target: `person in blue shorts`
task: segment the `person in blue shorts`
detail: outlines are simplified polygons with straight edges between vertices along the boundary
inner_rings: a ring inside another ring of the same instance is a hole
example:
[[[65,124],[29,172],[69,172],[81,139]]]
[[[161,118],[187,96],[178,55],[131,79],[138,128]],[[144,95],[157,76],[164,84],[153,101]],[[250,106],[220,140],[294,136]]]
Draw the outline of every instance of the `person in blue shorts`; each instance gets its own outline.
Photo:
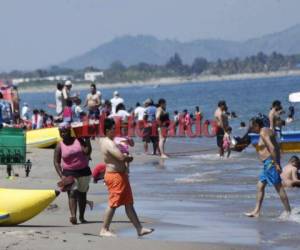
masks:
[[[260,137],[257,148],[258,155],[263,164],[263,169],[259,176],[259,180],[257,186],[257,194],[256,205],[253,211],[244,214],[249,217],[260,217],[261,208],[264,197],[265,191],[265,187],[268,185],[274,186],[282,202],[286,212],[286,216],[290,214],[291,210],[288,198],[282,184],[282,181],[280,175],[282,171],[280,164],[280,147],[276,140],[276,136],[274,131],[270,128],[264,127],[263,121],[259,118],[254,118],[250,127],[251,132],[258,133]]]

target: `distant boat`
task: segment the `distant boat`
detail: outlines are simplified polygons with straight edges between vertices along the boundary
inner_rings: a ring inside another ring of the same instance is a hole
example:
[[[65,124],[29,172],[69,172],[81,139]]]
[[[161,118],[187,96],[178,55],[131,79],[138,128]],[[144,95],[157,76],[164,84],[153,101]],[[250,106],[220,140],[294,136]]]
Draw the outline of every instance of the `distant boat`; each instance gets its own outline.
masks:
[[[283,132],[282,133],[279,141],[280,145],[281,151],[287,153],[291,153],[300,152],[300,131],[285,131]],[[259,140],[259,135],[254,133],[250,133],[249,135],[251,139],[251,144],[256,148]]]
[[[160,84],[157,84],[152,87],[154,88],[159,88],[160,86]]]
[[[300,131],[283,131],[281,134],[279,141],[281,150],[283,152],[292,153],[296,152],[300,152]],[[289,102],[294,103],[299,103],[300,101],[300,92],[289,93]],[[251,144],[257,148],[257,146],[259,139],[259,134],[252,133],[248,133],[251,139]]]
[[[296,92],[289,94],[289,102],[295,103],[300,102],[300,92]]]

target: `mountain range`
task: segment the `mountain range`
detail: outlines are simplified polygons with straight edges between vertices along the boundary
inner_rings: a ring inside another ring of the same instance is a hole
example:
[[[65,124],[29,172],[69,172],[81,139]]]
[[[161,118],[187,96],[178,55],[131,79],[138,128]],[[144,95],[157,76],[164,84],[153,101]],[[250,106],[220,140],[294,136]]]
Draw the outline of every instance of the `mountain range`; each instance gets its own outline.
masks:
[[[203,57],[210,61],[214,61],[218,59],[238,58],[243,58],[247,56],[254,55],[261,51],[269,55],[274,51],[285,55],[296,54],[300,54],[300,24],[299,24],[280,32],[266,35],[261,37],[240,42],[215,39],[196,40],[189,42],[183,42],[168,39],[160,40],[153,36],[143,35],[132,36],[128,35],[116,38],[109,42],[101,45],[79,56],[72,58],[61,64],[59,66],[68,68],[79,69],[91,66],[104,69],[109,67],[115,61],[121,61],[124,65],[128,66],[144,62],[151,64],[156,64],[160,65],[166,63],[170,57],[177,53],[180,55],[184,63],[191,64],[196,57]]]

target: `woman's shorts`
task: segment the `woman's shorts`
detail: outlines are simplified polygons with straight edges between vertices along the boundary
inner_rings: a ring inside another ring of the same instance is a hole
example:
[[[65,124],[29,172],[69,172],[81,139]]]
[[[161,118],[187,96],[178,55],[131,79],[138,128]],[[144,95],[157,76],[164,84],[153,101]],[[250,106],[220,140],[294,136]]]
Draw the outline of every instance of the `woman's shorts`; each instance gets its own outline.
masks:
[[[89,188],[89,184],[91,179],[91,176],[82,176],[80,177],[76,177],[75,180],[74,184],[72,185],[71,190],[76,190],[80,192],[87,192]]]

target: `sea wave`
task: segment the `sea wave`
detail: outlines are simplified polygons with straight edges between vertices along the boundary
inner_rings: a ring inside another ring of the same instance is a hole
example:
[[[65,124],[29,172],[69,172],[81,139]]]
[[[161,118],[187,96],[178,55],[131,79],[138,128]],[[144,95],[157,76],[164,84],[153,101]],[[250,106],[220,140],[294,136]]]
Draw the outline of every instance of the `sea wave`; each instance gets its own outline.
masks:
[[[279,218],[280,221],[289,221],[293,222],[300,223],[300,207],[295,207],[297,208],[293,208],[290,215],[289,215],[285,212],[282,213]]]
[[[225,157],[220,157],[219,154],[213,153],[207,153],[209,154],[204,154],[192,155],[189,157],[195,160],[202,160],[215,161],[219,161],[221,160],[225,161],[229,161],[235,159],[239,159],[244,158],[244,154],[240,153],[232,153],[230,157],[229,158]]]
[[[220,158],[219,154],[201,154],[197,155],[193,155],[189,157],[193,159],[198,159],[196,160],[200,159],[207,160],[216,161],[221,159],[223,158]]]
[[[217,175],[221,173],[221,171],[208,171],[210,172],[198,173],[197,171],[197,173],[186,176],[187,177],[177,178],[175,179],[175,183],[187,184],[192,183],[196,183],[211,182],[216,180],[217,179],[212,176]]]

